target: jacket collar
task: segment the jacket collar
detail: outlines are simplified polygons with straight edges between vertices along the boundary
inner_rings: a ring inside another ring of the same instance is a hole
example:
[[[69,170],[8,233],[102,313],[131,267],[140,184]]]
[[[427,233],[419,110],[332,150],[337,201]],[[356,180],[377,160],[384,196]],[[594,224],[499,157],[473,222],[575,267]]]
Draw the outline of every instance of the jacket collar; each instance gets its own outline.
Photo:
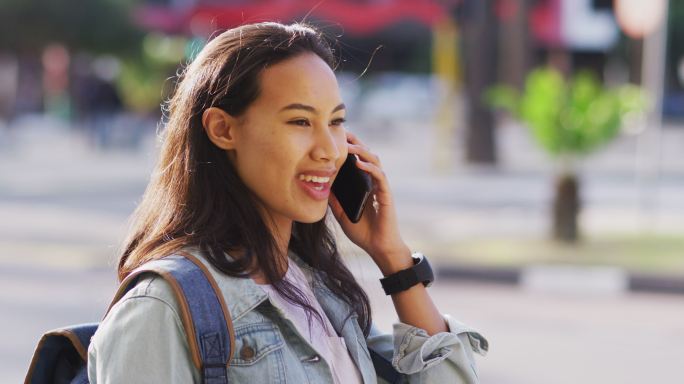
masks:
[[[209,269],[226,299],[226,305],[233,320],[237,320],[266,300],[268,300],[268,294],[262,289],[250,278],[228,276],[218,270],[204,257],[198,248],[186,248],[185,251],[190,253],[203,262]],[[323,278],[324,272],[316,270],[307,264],[292,251],[288,251],[288,257],[298,265],[305,275],[310,286],[319,303],[331,322],[336,331],[340,334],[345,321],[351,312],[351,307],[331,291],[325,284]],[[232,256],[225,254],[229,260],[233,260]]]

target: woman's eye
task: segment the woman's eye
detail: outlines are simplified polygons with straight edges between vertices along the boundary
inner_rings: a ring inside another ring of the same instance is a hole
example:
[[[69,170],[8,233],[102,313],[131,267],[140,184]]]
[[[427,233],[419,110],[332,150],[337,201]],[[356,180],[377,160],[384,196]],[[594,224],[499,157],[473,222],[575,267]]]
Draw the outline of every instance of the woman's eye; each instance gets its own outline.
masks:
[[[338,118],[340,119],[336,119],[331,122],[331,125],[341,125],[346,122],[346,119],[342,118]]]
[[[288,123],[291,124],[302,126],[308,126],[309,124],[308,120],[304,119],[296,119],[298,120],[293,120]]]

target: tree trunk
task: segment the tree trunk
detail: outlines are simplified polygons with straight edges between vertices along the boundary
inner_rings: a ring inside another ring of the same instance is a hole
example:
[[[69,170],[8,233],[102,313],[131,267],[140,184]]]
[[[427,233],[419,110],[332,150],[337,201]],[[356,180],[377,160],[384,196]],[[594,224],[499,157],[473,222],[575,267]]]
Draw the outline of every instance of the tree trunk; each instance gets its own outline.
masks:
[[[567,243],[576,243],[578,239],[578,217],[580,209],[579,186],[579,181],[576,175],[572,174],[563,174],[556,179],[555,190],[555,196],[553,204],[553,236],[555,240]]]
[[[518,0],[514,2],[508,1],[506,5],[500,5],[499,8],[507,8],[504,15],[499,23],[497,40],[498,46],[497,58],[506,58],[503,60],[497,60],[498,64],[498,78],[503,83],[515,87],[518,91],[523,92],[525,84],[525,78],[530,69],[533,53],[529,30],[529,9],[533,0]]]
[[[495,164],[497,160],[496,154],[495,129],[494,120],[491,108],[484,103],[482,96],[486,89],[495,83],[496,71],[496,47],[497,21],[493,13],[494,0],[469,0],[464,2],[461,27],[462,31],[464,52],[463,54],[465,74],[464,78],[466,94],[468,101],[466,105],[467,114],[466,149],[466,159],[469,163],[484,164]]]

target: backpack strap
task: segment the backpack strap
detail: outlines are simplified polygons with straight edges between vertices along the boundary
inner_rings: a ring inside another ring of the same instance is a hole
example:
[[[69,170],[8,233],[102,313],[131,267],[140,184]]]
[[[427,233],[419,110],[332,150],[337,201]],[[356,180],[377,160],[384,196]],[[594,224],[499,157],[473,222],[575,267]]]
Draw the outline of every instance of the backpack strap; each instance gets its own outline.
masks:
[[[121,284],[107,312],[145,275],[152,273],[161,277],[169,284],[179,305],[181,318],[186,333],[193,362],[202,375],[204,384],[227,384],[227,370],[234,351],[235,339],[231,317],[220,289],[205,265],[192,255],[184,253],[149,261],[129,274]]]
[[[24,383],[29,384],[60,382],[61,378],[71,378],[80,374],[86,374],[87,349],[91,338],[97,329],[98,323],[89,323],[56,329],[43,334],[35,350]],[[72,384],[83,382],[71,380]]]
[[[380,354],[373,350],[369,348],[369,350],[371,357],[377,376],[382,378],[386,381],[391,384],[399,383],[401,378],[401,374],[394,368],[389,360]]]

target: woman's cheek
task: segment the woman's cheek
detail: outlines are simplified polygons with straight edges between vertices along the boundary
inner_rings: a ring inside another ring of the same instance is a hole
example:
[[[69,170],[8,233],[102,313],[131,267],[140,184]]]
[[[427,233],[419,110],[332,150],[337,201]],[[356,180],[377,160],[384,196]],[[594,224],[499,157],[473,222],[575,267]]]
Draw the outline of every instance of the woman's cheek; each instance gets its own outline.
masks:
[[[348,145],[346,137],[346,131],[344,128],[340,128],[337,133],[336,136],[338,147],[340,154],[345,156],[340,156],[345,158],[347,158],[346,157],[348,150]]]

